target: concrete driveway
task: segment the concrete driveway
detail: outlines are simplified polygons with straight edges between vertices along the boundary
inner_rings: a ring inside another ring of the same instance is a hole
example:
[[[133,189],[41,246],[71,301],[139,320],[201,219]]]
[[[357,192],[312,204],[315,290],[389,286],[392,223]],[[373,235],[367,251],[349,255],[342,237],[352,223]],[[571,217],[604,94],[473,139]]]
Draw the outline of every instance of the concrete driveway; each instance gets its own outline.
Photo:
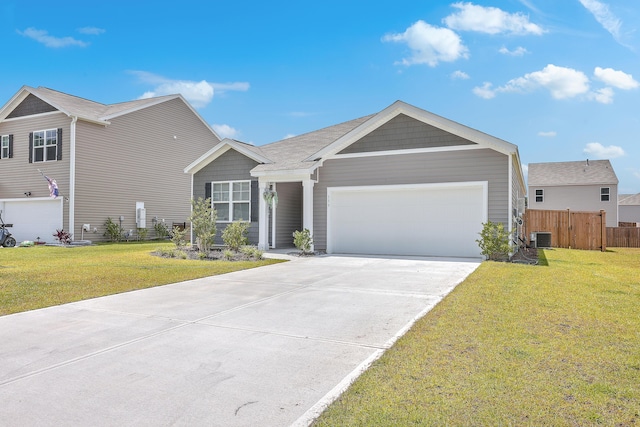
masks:
[[[324,256],[297,259],[286,263],[0,317],[0,423],[4,426],[271,426],[306,425],[339,393],[418,319],[436,304],[479,265],[479,260]]]

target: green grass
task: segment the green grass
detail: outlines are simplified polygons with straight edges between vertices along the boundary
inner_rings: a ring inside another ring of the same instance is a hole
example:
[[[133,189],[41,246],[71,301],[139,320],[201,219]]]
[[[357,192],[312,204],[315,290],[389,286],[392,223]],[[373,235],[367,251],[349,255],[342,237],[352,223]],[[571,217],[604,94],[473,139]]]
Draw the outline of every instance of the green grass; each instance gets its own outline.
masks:
[[[206,261],[161,258],[150,254],[160,247],[172,247],[169,243],[147,242],[143,243],[111,244],[72,248],[39,246],[26,248],[0,248],[0,316],[13,313],[107,295],[203,277],[216,275],[281,262],[277,260],[245,261]]]
[[[486,262],[420,321],[351,386],[316,422],[314,426],[543,426],[625,426],[640,425],[640,249],[615,249],[604,252],[557,250],[541,251],[543,267]]]

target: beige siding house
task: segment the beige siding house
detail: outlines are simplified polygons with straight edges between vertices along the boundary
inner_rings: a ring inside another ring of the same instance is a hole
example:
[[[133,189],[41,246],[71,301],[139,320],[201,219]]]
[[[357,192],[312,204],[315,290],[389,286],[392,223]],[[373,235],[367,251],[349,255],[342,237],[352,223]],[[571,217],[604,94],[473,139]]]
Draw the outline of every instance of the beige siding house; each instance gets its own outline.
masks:
[[[524,200],[526,191],[517,146],[402,102],[398,101],[378,113],[305,134],[257,147],[226,139],[184,170],[192,177],[194,197],[212,195],[214,206],[218,203],[231,214],[225,216],[221,227],[237,218],[236,209],[251,213],[250,218],[253,242],[263,249],[292,247],[292,231],[308,228],[314,237],[314,250],[335,253],[480,257],[480,251],[476,241],[484,221],[503,222],[510,231],[517,227],[518,202]],[[269,204],[265,194],[277,194],[278,203]],[[242,185],[251,191],[240,191]]]
[[[537,210],[551,210],[596,211],[604,210],[606,214],[606,222],[608,227],[618,227],[618,179],[609,160],[586,160],[582,161],[546,163],[530,163],[528,167],[528,209]]]
[[[98,103],[42,87],[36,88],[24,86],[0,110],[0,137],[7,149],[0,151],[0,208],[5,222],[13,224],[12,232],[18,241],[31,240],[52,241],[55,230],[62,228],[72,233],[74,240],[104,240],[104,223],[108,217],[121,224],[126,232],[136,233],[137,227],[148,228],[152,237],[155,221],[165,221],[170,227],[172,222],[185,222],[190,213],[191,179],[182,172],[185,167],[221,141],[210,127],[179,94],[108,105]],[[56,180],[60,196],[51,198],[47,182],[41,174]]]

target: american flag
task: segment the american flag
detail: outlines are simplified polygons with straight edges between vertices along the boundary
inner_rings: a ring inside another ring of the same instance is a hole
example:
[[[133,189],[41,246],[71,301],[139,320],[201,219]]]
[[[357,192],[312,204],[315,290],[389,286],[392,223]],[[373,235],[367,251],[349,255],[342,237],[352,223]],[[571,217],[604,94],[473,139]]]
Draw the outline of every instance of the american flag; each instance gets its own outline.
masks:
[[[45,178],[48,182],[49,189],[51,198],[52,197],[56,199],[59,194],[59,190],[55,179],[51,179],[47,176],[45,174]]]

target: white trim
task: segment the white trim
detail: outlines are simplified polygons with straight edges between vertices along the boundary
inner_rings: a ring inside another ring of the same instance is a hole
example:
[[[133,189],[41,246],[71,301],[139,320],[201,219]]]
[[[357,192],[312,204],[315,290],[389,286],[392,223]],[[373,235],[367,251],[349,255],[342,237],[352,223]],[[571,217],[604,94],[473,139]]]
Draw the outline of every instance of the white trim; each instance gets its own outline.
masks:
[[[313,225],[314,215],[314,181],[309,177],[302,181],[303,189],[303,229],[308,229],[312,238],[314,235],[314,229]],[[314,246],[312,243],[310,250],[314,252]]]
[[[508,157],[508,208],[508,232],[511,234],[513,230],[514,219],[513,212],[513,159],[510,154]],[[513,240],[513,235],[510,241],[511,243]]]
[[[69,231],[74,239],[75,215],[75,198],[76,176],[76,125],[78,118],[73,115],[70,126],[70,151],[69,158],[70,156],[69,183],[69,203],[68,207],[69,211]]]
[[[266,178],[271,182],[287,182],[302,181],[309,178],[309,177],[320,164],[314,164],[314,166],[308,169],[286,170],[267,171],[263,171],[257,172],[251,171],[251,177]]]
[[[263,192],[269,187],[269,182],[259,179],[258,183],[259,199],[259,206],[258,221],[259,225],[258,236],[259,234],[258,248],[261,250],[268,250],[268,206],[266,202],[262,196]]]
[[[331,231],[331,226],[332,222],[330,204],[331,206],[331,197],[334,193],[341,192],[379,191],[391,191],[417,189],[470,188],[478,187],[483,189],[483,210],[482,214],[483,218],[482,222],[487,222],[488,216],[488,208],[489,190],[488,181],[468,181],[466,182],[451,182],[437,183],[415,184],[383,185],[357,186],[333,187],[327,187],[327,205],[326,244],[326,249],[327,253],[333,253],[333,245]]]
[[[460,145],[425,148],[404,149],[379,151],[353,153],[337,154],[327,157],[327,159],[337,159],[358,158],[395,155],[431,153],[441,152],[458,151],[485,149],[488,148],[477,144],[471,144],[467,145]]]
[[[241,204],[248,203],[249,207],[249,218],[245,220],[239,221],[248,223],[252,222],[251,213],[251,180],[228,180],[224,181],[211,181],[211,203],[213,208],[215,204],[229,204],[229,220],[216,220],[217,223],[221,223],[225,224],[228,223],[237,222],[233,218],[234,213],[233,204]],[[249,199],[245,201],[246,200],[233,201],[233,183],[249,183]],[[213,197],[214,189],[214,184],[229,184],[229,201],[214,201]]]
[[[272,227],[272,233],[271,240],[272,242],[271,247],[272,249],[276,249],[276,227],[277,221],[276,223],[277,209],[277,203],[276,203],[272,205],[272,213],[271,217]],[[277,192],[277,185],[275,182],[273,184],[272,182],[273,190]],[[260,197],[262,197],[262,194],[260,194]]]
[[[0,198],[0,203],[9,202],[17,202],[44,201],[48,200],[55,201],[59,201],[61,204],[63,200],[63,197],[59,196],[58,198],[46,197],[32,197],[10,198],[3,198],[5,199]]]
[[[63,112],[59,111],[51,111],[49,112],[41,113],[25,116],[16,117],[2,120],[2,122],[10,122],[29,119],[38,118],[46,116],[59,114],[63,116],[67,115]]]

